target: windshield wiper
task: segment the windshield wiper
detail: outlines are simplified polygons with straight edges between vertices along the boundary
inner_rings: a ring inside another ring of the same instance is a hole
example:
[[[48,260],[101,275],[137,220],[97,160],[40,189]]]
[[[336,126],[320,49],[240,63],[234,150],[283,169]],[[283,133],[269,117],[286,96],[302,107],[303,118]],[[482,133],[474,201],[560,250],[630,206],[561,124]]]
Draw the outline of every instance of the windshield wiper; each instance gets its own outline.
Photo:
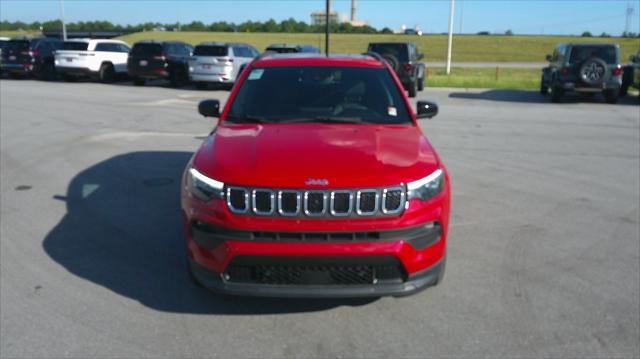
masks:
[[[280,121],[280,123],[309,123],[313,122],[332,123],[355,123],[359,124],[364,122],[362,118],[354,117],[331,117],[317,116],[319,117],[307,118],[299,118],[290,120]]]
[[[240,122],[257,123],[272,123],[272,122],[263,117],[248,115],[227,115],[226,119],[237,120],[242,121]],[[231,121],[234,122],[236,121]]]

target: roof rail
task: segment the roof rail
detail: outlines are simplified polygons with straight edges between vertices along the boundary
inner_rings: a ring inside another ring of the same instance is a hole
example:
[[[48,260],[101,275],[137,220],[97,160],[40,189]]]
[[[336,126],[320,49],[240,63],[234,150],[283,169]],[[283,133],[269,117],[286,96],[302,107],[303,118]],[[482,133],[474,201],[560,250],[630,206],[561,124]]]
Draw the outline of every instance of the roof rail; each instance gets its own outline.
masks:
[[[379,53],[370,51],[362,54],[363,55],[372,57],[376,59],[384,64],[386,63],[386,61]]]

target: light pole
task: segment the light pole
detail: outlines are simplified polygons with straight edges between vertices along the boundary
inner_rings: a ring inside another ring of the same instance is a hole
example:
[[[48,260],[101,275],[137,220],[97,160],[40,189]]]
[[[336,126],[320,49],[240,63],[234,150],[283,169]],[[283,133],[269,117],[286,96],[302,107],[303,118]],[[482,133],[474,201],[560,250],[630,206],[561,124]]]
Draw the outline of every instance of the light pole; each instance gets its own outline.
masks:
[[[66,41],[67,39],[66,27],[64,19],[64,9],[63,0],[60,0],[61,21],[62,25],[63,39],[63,41]]]
[[[326,0],[326,13],[325,20],[326,18],[325,29],[325,51],[327,58],[329,55],[329,43],[330,23],[329,25],[330,17],[330,0]]]
[[[446,74],[448,75],[450,74],[451,64],[452,41],[453,32],[453,28],[454,6],[454,0],[450,0],[450,10],[449,25],[448,42],[447,59],[446,70]]]

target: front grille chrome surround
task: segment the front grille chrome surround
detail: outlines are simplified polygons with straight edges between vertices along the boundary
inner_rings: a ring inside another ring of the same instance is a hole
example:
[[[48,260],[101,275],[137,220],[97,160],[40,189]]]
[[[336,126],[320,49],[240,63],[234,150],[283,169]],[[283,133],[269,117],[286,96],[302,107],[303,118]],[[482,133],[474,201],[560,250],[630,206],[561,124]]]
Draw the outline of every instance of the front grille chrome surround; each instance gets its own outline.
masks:
[[[383,214],[390,215],[397,214],[403,211],[405,207],[406,201],[406,192],[404,188],[399,186],[397,187],[386,188],[382,190],[382,202],[380,207]],[[400,202],[397,208],[398,209],[388,210],[387,211],[386,204],[388,192],[399,191],[400,193]]]
[[[319,217],[323,216],[327,213],[328,195],[326,191],[311,190],[313,191],[305,191],[304,196],[304,215],[314,217]],[[322,194],[323,198],[322,212],[312,212],[309,207],[309,194]]]
[[[357,191],[356,196],[356,213],[361,216],[370,216],[375,215],[378,211],[379,199],[379,195],[377,190],[371,189],[361,190]],[[368,193],[374,193],[374,207],[372,211],[362,211],[361,208],[362,200],[361,202],[362,195]]]
[[[278,213],[283,216],[293,217],[299,215],[301,211],[301,195],[299,191],[291,190],[279,190],[278,193]],[[283,205],[283,194],[295,194],[296,198],[296,208],[295,212],[286,211]]]
[[[331,192],[330,197],[330,212],[332,216],[341,217],[351,216],[353,209],[353,193],[348,190],[336,190]],[[338,212],[335,210],[336,194],[348,194],[349,201],[348,208],[346,212]]]
[[[264,189],[255,189],[251,191],[252,209],[254,213],[258,215],[265,216],[273,215],[275,211],[276,207],[275,198],[276,196],[274,190]],[[268,193],[270,200],[270,211],[262,211],[258,209],[257,200],[257,193]]]
[[[310,189],[306,190],[229,186],[225,188],[227,208],[234,214],[278,217],[335,218],[384,217],[396,216],[401,214],[406,210],[407,198],[406,188],[402,185],[398,186],[354,189]]]
[[[240,187],[236,187],[228,186],[226,193],[226,200],[227,206],[231,212],[238,214],[244,214],[249,212],[249,192],[246,188]],[[233,206],[231,198],[231,191],[242,191],[244,194],[244,209],[237,208]]]

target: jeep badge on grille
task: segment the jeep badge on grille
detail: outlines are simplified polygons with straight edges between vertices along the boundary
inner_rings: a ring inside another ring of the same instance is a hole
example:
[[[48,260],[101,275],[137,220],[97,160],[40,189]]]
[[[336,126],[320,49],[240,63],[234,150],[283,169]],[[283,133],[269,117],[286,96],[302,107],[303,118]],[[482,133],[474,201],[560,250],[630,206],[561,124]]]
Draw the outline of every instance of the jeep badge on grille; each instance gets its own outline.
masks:
[[[310,186],[328,186],[329,182],[327,179],[313,178],[309,178],[305,181],[305,185]]]

